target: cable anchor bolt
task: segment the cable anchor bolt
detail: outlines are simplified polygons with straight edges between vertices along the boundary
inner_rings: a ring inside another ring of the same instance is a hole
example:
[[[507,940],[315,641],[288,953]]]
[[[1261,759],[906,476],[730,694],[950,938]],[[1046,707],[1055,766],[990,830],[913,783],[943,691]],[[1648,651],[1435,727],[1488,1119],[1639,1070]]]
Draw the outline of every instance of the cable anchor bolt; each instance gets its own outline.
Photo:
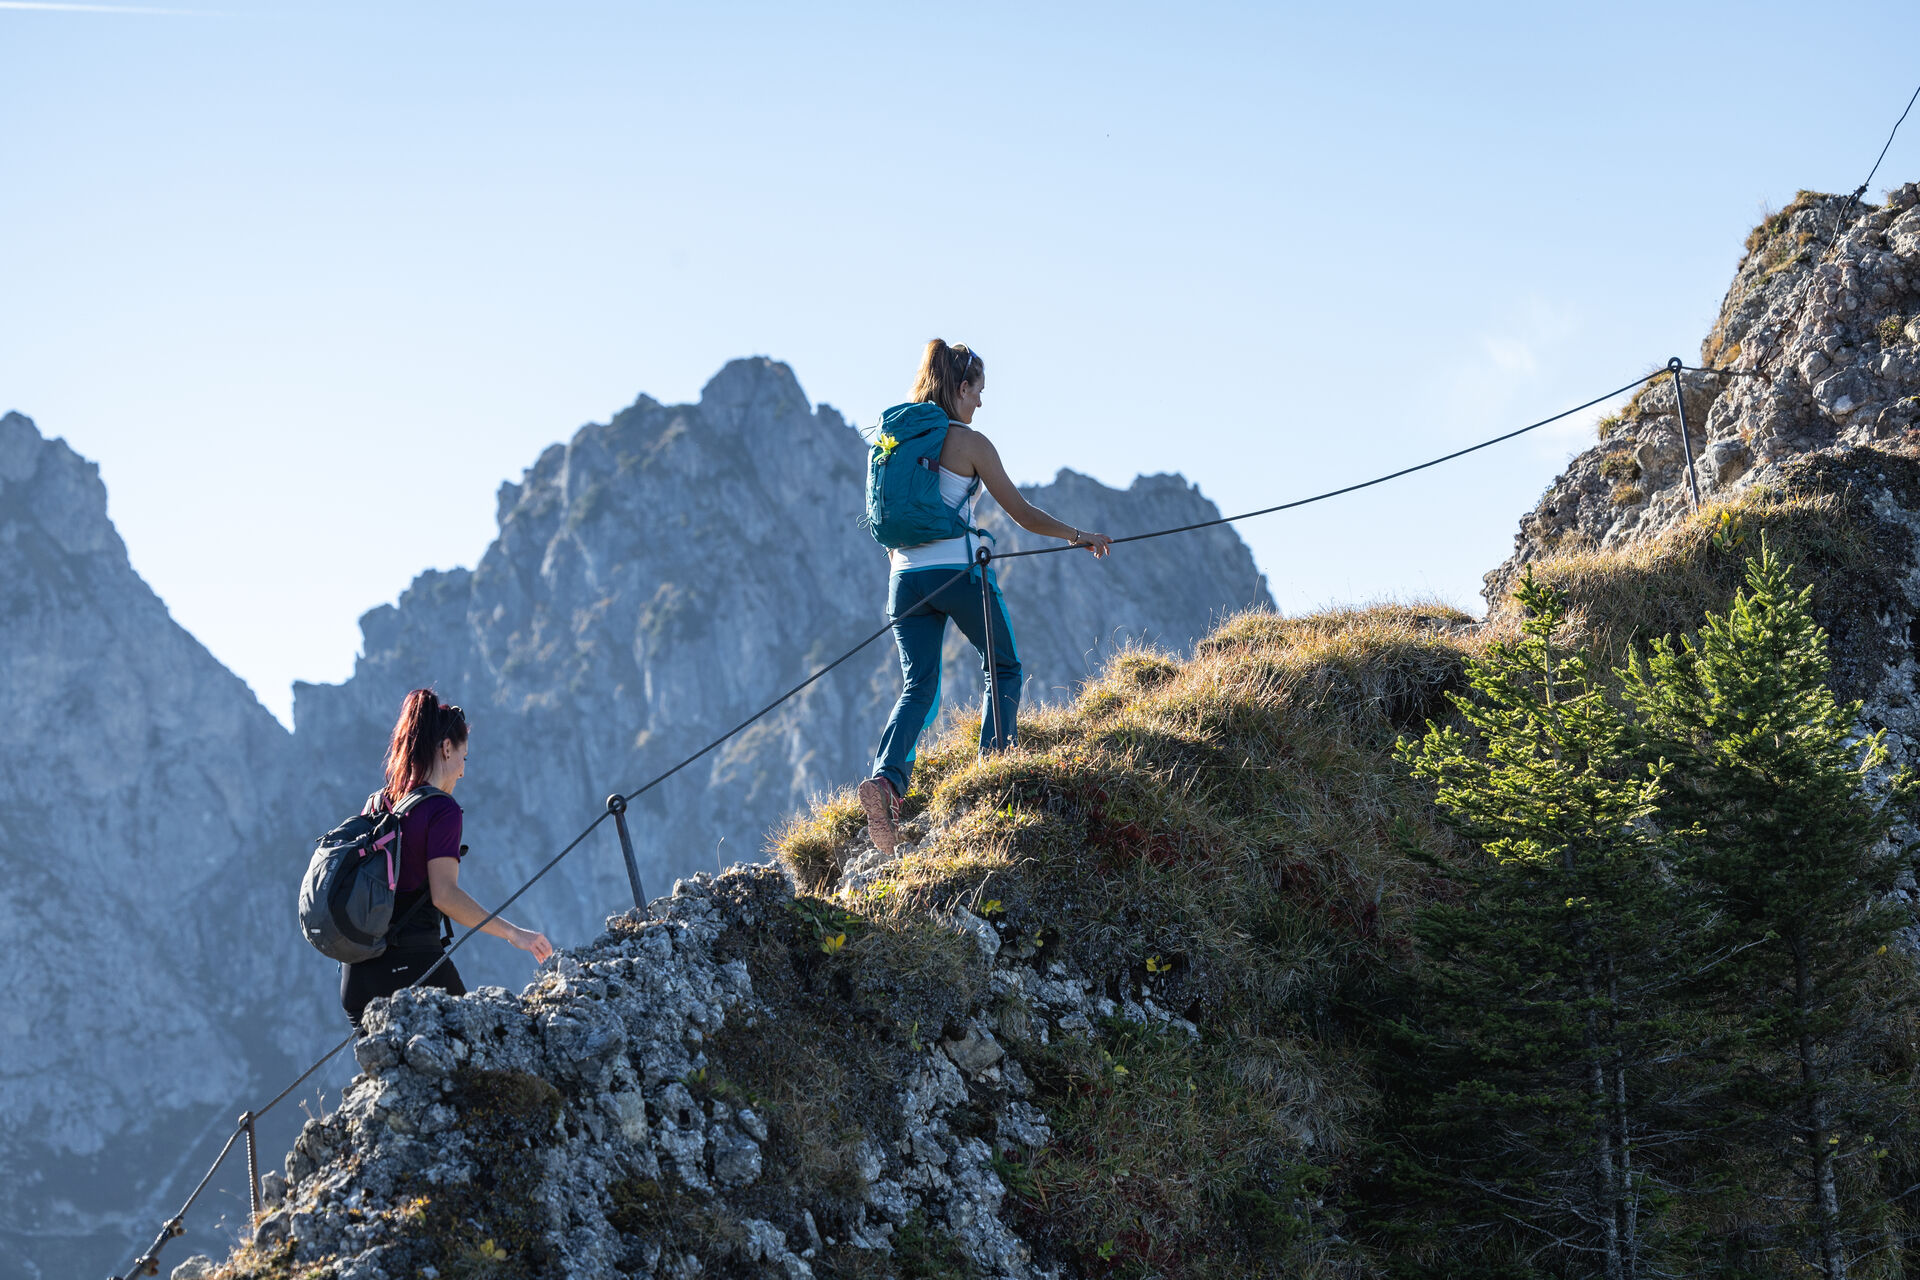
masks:
[[[628,803],[624,795],[616,793],[607,798],[606,809],[614,817],[616,829],[636,909],[645,916],[648,904],[637,863],[634,846],[626,818]]]
[[[1676,410],[1686,466],[1688,484],[1693,510],[1698,513],[1701,502],[1684,401],[1684,389],[1680,373],[1685,365],[1679,356],[1673,356],[1667,363],[1667,369],[1671,375],[1676,399]]]

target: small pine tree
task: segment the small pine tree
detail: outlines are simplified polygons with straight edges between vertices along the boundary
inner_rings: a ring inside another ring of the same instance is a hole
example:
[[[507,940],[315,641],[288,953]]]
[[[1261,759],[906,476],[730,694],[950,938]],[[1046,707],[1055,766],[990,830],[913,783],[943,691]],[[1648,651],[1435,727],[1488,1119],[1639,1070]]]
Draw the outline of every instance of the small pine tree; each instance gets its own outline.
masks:
[[[1912,1102],[1900,1085],[1876,1077],[1868,1061],[1876,1034],[1897,1011],[1873,996],[1875,970],[1906,914],[1878,900],[1895,875],[1890,812],[1870,793],[1870,774],[1886,760],[1879,735],[1863,738],[1855,730],[1861,705],[1841,705],[1825,682],[1830,670],[1825,634],[1811,616],[1811,588],[1794,590],[1790,568],[1765,547],[1746,565],[1746,585],[1724,615],[1709,614],[1697,638],[1656,643],[1645,660],[1635,657],[1624,674],[1626,697],[1638,715],[1647,754],[1671,764],[1658,817],[1679,839],[1678,873],[1711,911],[1710,948],[1718,957],[1692,996],[1716,1009],[1729,1028],[1723,1091],[1734,1116],[1732,1146],[1761,1149],[1774,1168],[1792,1168],[1804,1209],[1788,1232],[1809,1245],[1826,1280],[1844,1280],[1853,1242],[1868,1235],[1875,1205],[1846,1203],[1847,1165],[1866,1166]]]
[[[1522,634],[1468,665],[1473,696],[1452,696],[1471,734],[1433,724],[1420,742],[1401,741],[1398,758],[1433,784],[1444,815],[1486,855],[1446,871],[1463,888],[1458,900],[1427,907],[1413,925],[1420,956],[1414,1011],[1399,1022],[1389,1071],[1406,1124],[1429,1204],[1450,1204],[1444,1272],[1455,1275],[1597,1274],[1616,1280],[1650,1274],[1663,1189],[1641,1154],[1651,1134],[1646,1067],[1675,1036],[1658,996],[1681,966],[1673,957],[1686,932],[1659,865],[1663,839],[1648,821],[1660,799],[1663,765],[1632,767],[1630,727],[1591,673],[1588,658],[1560,643],[1566,600],[1527,574],[1515,594],[1525,611]]]

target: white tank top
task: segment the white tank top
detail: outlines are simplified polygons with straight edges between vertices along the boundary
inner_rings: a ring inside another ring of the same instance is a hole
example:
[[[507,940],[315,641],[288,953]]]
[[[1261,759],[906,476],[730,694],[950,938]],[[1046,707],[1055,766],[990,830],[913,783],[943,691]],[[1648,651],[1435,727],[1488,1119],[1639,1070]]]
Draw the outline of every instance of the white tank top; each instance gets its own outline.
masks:
[[[972,534],[904,548],[895,548],[890,551],[891,568],[893,572],[927,568],[958,567],[972,564],[978,543]],[[976,524],[974,513],[978,477],[965,477],[940,466],[938,476],[941,500],[969,525]]]

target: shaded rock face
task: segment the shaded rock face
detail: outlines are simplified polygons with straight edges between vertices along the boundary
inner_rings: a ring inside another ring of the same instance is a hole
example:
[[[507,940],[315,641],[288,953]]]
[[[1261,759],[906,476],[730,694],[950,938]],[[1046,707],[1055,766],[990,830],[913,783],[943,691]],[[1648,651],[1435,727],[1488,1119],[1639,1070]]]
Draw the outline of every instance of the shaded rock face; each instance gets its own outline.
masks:
[[[364,654],[343,686],[296,685],[296,739],[333,810],[371,791],[386,734],[405,690],[428,683],[467,708],[474,730],[473,759],[460,792],[474,854],[465,872],[482,900],[496,900],[567,843],[615,789],[630,790],[729,728],[885,623],[885,555],[859,525],[866,445],[830,406],[812,407],[786,365],[759,358],[730,362],[692,405],[664,406],[648,398],[548,451],[499,497],[499,536],[474,570],[423,574],[398,602],[363,617]],[[812,796],[863,778],[900,681],[891,638],[884,635],[842,668],[634,805],[631,818],[644,880],[658,894],[676,877],[762,857],[766,832]],[[1002,576],[1032,702],[1065,696],[1112,646],[1135,637],[1177,649],[1192,644],[1223,611],[1272,603],[1249,552],[1229,528],[1126,546],[1102,563],[1081,552],[1009,562]],[[1027,494],[1067,521],[1120,533],[1213,518],[1218,509],[1177,476],[1144,477],[1120,491],[1068,471]],[[563,942],[589,936],[610,908],[632,900],[610,823],[515,910]],[[945,690],[949,708],[978,715],[980,660],[953,635]],[[468,975],[513,982],[525,966],[476,947]],[[989,516],[1007,549],[1043,542],[1013,529],[997,509]]]
[[[1885,207],[1860,206],[1842,228],[1845,198],[1806,194],[1756,229],[1699,361],[1715,370],[1681,375],[1695,476],[1704,501],[1760,484],[1779,484],[1788,478],[1784,469],[1805,455],[1873,447],[1906,447],[1920,415],[1920,185],[1908,184],[1891,193]],[[1503,607],[1524,564],[1543,555],[1619,546],[1669,529],[1691,509],[1674,383],[1665,375],[1649,383],[1618,418],[1601,422],[1602,443],[1578,456],[1521,521],[1513,556],[1487,576],[1486,596],[1491,607]]]
[[[0,418],[0,788],[0,940],[19,979],[0,984],[0,1182],[9,1187],[0,1244],[28,1275],[96,1262],[80,1242],[114,1209],[147,1204],[153,1164],[204,1136],[202,1126],[308,1042],[298,1029],[323,1015],[317,1002],[300,999],[311,956],[287,928],[287,886],[299,872],[300,844],[280,831],[294,755],[289,737],[240,681],[170,618],[163,603],[136,574],[110,521],[98,469],[17,413]]]

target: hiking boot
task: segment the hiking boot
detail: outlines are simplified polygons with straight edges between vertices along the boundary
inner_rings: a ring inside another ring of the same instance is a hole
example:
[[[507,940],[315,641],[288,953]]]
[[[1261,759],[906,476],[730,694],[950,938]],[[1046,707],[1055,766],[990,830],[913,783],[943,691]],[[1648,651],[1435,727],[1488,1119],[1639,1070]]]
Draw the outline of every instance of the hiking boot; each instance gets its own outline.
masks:
[[[873,777],[862,782],[857,789],[857,795],[867,817],[869,834],[875,846],[883,856],[892,857],[898,842],[898,824],[903,800],[885,778]]]

